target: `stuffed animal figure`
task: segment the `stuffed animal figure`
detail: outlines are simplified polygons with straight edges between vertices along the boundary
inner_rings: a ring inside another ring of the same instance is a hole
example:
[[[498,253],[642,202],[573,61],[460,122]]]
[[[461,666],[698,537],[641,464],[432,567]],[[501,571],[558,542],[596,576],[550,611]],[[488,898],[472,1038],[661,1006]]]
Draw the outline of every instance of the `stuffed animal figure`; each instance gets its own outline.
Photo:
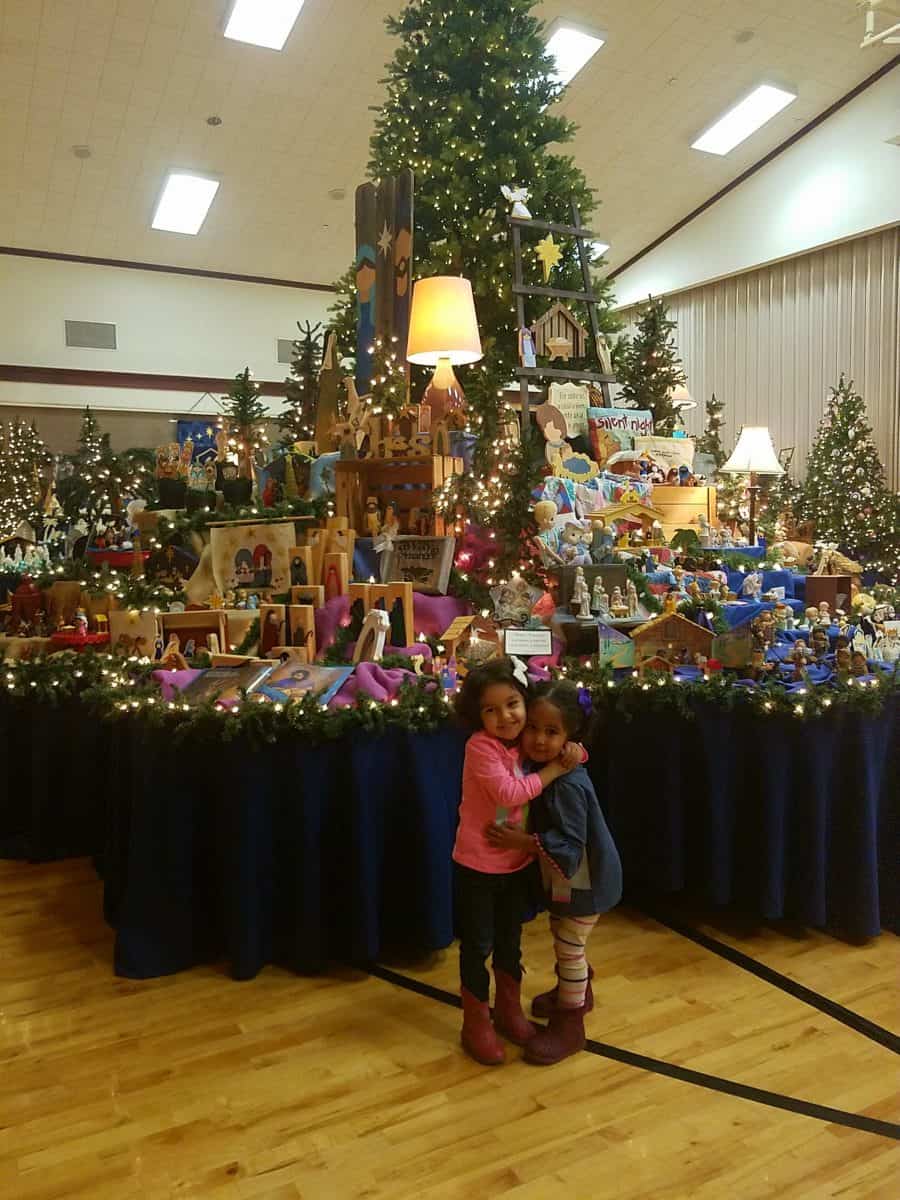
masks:
[[[559,536],[559,557],[565,565],[589,565],[591,561],[589,545],[585,545],[584,537],[585,531],[582,526],[574,522],[566,522]]]

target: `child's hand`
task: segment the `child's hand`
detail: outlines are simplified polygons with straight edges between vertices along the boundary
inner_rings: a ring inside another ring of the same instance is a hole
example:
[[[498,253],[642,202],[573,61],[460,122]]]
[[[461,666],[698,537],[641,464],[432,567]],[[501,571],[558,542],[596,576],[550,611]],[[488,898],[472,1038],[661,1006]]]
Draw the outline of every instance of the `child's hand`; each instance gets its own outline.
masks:
[[[533,837],[520,828],[506,825],[501,826],[493,823],[486,827],[485,835],[492,847],[503,850],[511,850],[534,851]]]
[[[563,748],[559,756],[559,762],[563,769],[568,772],[579,766],[585,761],[587,756],[583,746],[579,743],[567,742]]]

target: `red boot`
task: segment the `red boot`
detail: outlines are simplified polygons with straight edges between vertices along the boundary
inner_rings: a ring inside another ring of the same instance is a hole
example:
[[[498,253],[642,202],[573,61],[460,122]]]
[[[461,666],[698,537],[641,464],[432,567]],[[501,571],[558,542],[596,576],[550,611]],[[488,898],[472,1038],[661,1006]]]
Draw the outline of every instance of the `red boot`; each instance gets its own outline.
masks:
[[[520,996],[521,982],[495,966],[496,995],[493,1020],[495,1029],[514,1044],[524,1045],[539,1031],[525,1016],[522,1010]]]
[[[532,1002],[531,1010],[533,1016],[543,1019],[548,1018],[557,1005],[558,983],[554,988],[547,992],[535,996]],[[591,1012],[594,1005],[591,981],[594,975],[593,967],[588,966],[589,975],[586,987],[584,1012]],[[558,966],[556,970],[558,977]]]
[[[483,1065],[501,1065],[505,1060],[505,1049],[491,1022],[488,1003],[480,1001],[466,989],[462,987],[461,992],[463,1012],[463,1023],[461,1038],[463,1048],[472,1058]]]
[[[556,1007],[550,1015],[548,1027],[530,1040],[526,1045],[524,1057],[527,1062],[537,1065],[552,1065],[584,1049],[586,1041],[583,1020],[585,1010],[583,1006],[578,1008],[564,1008]]]

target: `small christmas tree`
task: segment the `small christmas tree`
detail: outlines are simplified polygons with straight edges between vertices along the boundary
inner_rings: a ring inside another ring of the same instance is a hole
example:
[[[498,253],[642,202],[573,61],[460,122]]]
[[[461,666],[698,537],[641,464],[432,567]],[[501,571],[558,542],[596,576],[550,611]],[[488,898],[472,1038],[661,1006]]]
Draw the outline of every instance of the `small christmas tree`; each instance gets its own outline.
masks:
[[[42,472],[51,463],[51,458],[34,425],[28,426],[17,418],[0,431],[0,538],[7,538],[13,535],[24,520],[34,528],[39,518],[43,493]]]
[[[237,457],[240,478],[253,479],[253,452],[260,449],[267,440],[263,424],[267,417],[267,409],[259,397],[259,384],[252,381],[249,367],[235,376],[234,382],[228,395],[222,398],[222,416],[219,423],[225,428],[229,438],[229,448]]]
[[[724,402],[718,400],[714,392],[709,400],[706,405],[706,422],[703,434],[696,439],[695,448],[698,453],[702,453],[712,457],[717,468],[722,466],[728,457],[722,445],[720,431],[723,425],[722,412],[724,408]]]
[[[833,388],[807,461],[807,471],[800,504],[801,514],[815,523],[816,536],[819,541],[836,543],[843,552],[894,582],[900,574],[900,497],[888,488],[883,465],[871,437],[864,400],[842,373],[837,387]]]
[[[636,334],[623,338],[616,347],[615,359],[617,378],[622,386],[621,399],[625,406],[650,411],[653,416],[655,433],[660,436],[672,436],[679,421],[678,411],[672,403],[671,392],[676,386],[686,384],[686,379],[674,341],[675,321],[669,319],[664,299],[651,297],[639,310]]]
[[[294,340],[290,375],[285,381],[286,401],[279,423],[284,432],[282,440],[288,447],[299,441],[308,441],[314,437],[316,390],[318,374],[322,356],[322,339],[320,322],[312,327],[308,321],[302,326],[297,322],[300,337]]]
[[[68,477],[60,480],[58,492],[65,515],[71,521],[83,519],[92,529],[122,514],[127,501],[133,498],[153,498],[152,466],[154,462],[152,452],[134,449],[117,456],[111,449],[108,434],[103,434],[93,413],[88,406],[83,412],[78,452],[68,460],[70,469]]]

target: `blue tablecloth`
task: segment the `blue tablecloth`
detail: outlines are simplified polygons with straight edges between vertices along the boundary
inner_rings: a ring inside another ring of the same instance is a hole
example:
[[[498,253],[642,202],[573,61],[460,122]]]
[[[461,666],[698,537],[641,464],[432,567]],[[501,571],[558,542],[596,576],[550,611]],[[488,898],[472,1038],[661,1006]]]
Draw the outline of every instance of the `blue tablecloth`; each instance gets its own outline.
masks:
[[[460,788],[463,738],[451,728],[429,735],[356,736],[315,749],[291,739],[256,751],[243,743],[177,743],[141,725],[99,726],[82,707],[20,710],[0,702],[0,744],[7,764],[0,796],[0,854],[38,859],[93,852],[104,877],[104,911],[116,930],[115,971],[127,977],[153,977],[225,957],[235,978],[250,978],[270,961],[311,972],[333,959],[365,964],[392,947],[420,953],[446,946],[452,938],[451,853]],[[896,703],[878,718],[840,713],[817,722],[758,718],[715,710],[699,712],[695,721],[665,714],[648,721],[614,718],[592,743],[589,765],[622,855],[628,889],[693,893],[717,904],[733,903],[764,918],[787,917],[858,940],[900,925],[896,861],[900,823],[900,712]]]

